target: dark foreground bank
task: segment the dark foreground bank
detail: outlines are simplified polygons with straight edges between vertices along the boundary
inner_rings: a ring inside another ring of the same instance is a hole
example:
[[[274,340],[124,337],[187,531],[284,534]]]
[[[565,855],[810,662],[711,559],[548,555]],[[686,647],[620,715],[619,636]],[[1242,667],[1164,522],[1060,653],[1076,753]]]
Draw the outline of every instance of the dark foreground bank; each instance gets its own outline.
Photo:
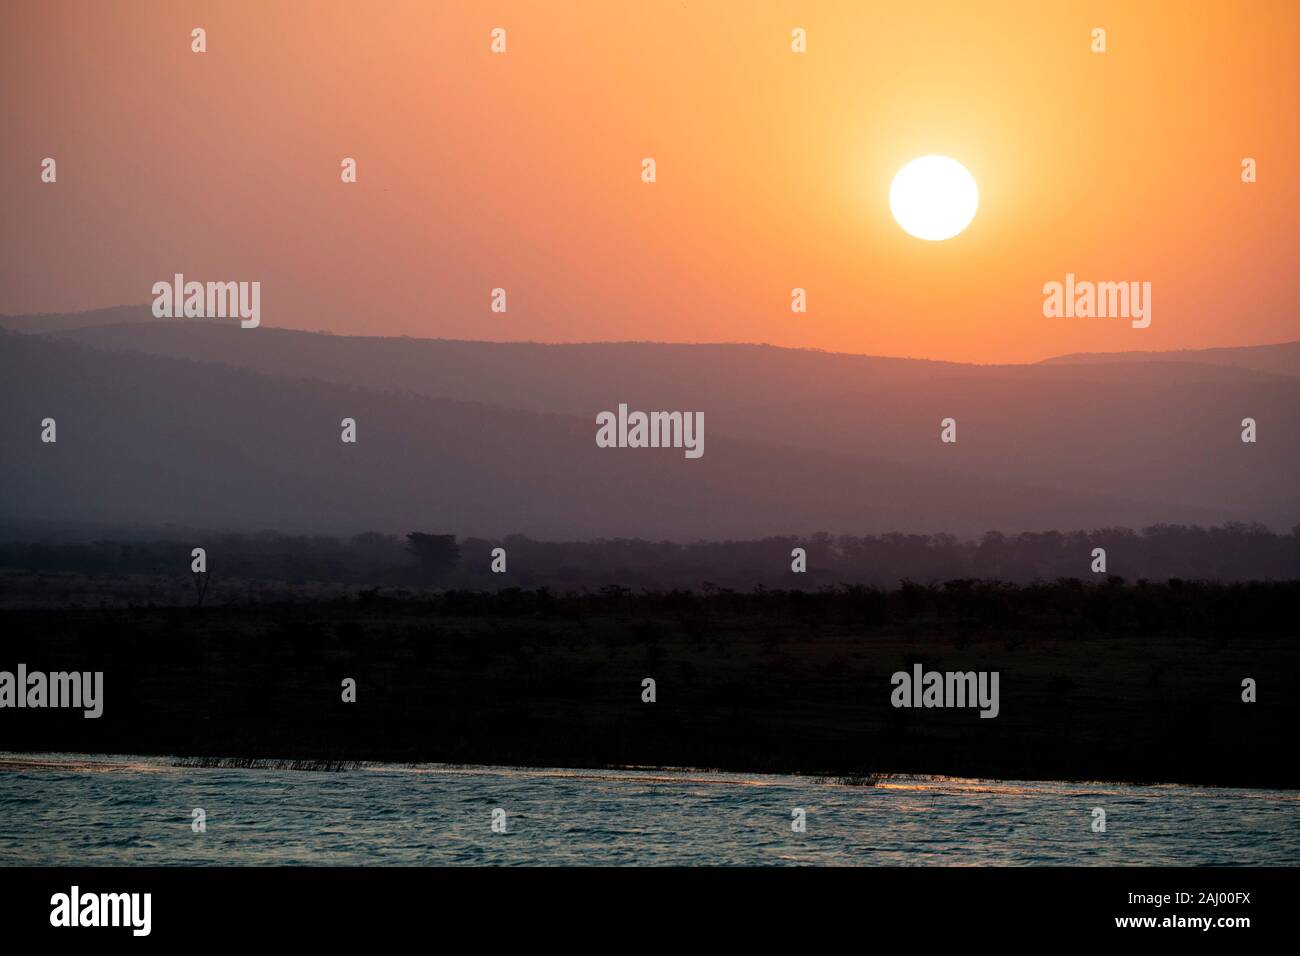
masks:
[[[865,777],[884,772],[1027,779],[1155,781],[1296,788],[1300,774],[1287,756],[1300,709],[1300,663],[1293,618],[1300,583],[1087,585],[1065,581],[1029,588],[968,581],[885,592],[864,588],[803,592],[633,594],[613,587],[598,594],[557,596],[545,591],[449,592],[433,600],[388,599],[380,592],[362,600],[248,607],[19,610],[0,612],[0,672],[103,672],[102,716],[86,720],[80,710],[6,707],[0,711],[4,750],[589,767],[647,765]],[[998,673],[997,717],[986,718],[974,707],[895,707],[891,674],[920,671]],[[1245,679],[1257,682],[1257,701],[1242,701]]]

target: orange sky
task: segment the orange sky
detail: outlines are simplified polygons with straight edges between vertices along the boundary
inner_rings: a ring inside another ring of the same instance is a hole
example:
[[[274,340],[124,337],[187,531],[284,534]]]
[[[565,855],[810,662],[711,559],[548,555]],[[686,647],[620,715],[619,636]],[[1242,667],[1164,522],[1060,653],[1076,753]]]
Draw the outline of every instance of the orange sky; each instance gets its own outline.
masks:
[[[487,339],[741,341],[984,362],[1032,360],[1064,352],[1256,344],[1300,338],[1297,296],[1300,3],[1166,3],[574,2],[51,3],[8,0],[0,9],[0,211],[0,312],[67,311],[150,300],[151,284],[181,271],[194,280],[261,280],[263,324],[351,333]],[[911,239],[889,216],[889,180],[907,160],[930,152],[952,156],[972,170],[982,192],[979,213],[966,233],[941,244]],[[1121,319],[1046,319],[1041,286],[1069,271],[1084,279],[1153,283],[1153,324],[1139,331]],[[808,314],[790,313],[790,288],[808,289]],[[508,53],[489,52],[491,27],[508,29]],[[358,159],[359,183],[339,182],[342,157]],[[489,312],[492,287],[508,289],[509,313]],[[1259,183],[1240,182],[1241,157],[1258,159]],[[58,184],[39,182],[41,159],[58,160]],[[1090,52],[1090,29],[1108,29],[1108,53]],[[207,28],[208,53],[190,53],[192,27]],[[641,157],[657,159],[658,183],[640,182]],[[808,53],[790,53],[790,30],[808,30]]]

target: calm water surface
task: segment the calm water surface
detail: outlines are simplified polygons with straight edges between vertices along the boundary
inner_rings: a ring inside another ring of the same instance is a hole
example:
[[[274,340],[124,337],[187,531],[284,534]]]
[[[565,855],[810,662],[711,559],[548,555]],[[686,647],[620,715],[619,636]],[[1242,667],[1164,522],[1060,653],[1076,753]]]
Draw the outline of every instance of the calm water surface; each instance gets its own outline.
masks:
[[[413,865],[450,864],[823,864],[836,865],[1200,864],[1300,865],[1300,794],[1288,791],[892,777],[874,787],[841,786],[799,777],[683,771],[580,771],[476,767],[372,765],[340,774],[262,769],[200,769],[177,767],[168,759],[0,754],[0,864],[218,864]],[[191,809],[207,810],[207,833],[191,832]],[[491,832],[492,809],[506,810],[507,833]],[[791,832],[792,809],[807,813],[807,832]],[[1093,807],[1106,810],[1106,833],[1092,832]]]

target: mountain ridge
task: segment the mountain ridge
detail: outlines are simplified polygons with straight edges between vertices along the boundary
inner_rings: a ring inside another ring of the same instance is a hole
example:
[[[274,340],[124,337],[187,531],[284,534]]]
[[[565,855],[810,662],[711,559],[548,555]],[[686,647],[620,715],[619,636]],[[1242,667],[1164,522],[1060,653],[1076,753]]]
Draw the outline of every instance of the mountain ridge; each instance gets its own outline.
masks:
[[[593,426],[582,418],[328,383],[287,379],[217,364],[98,349],[54,338],[9,335],[0,350],[0,397],[12,412],[0,425],[0,444],[5,450],[3,509],[11,517],[107,521],[146,521],[245,529],[344,531],[438,528],[461,534],[498,535],[515,532],[541,537],[745,538],[826,528],[847,532],[906,530],[977,534],[994,527],[1009,530],[1250,520],[1236,509],[1185,507],[956,475],[944,469],[860,454],[831,453],[707,432],[705,458],[692,462],[670,449],[615,450],[595,448]],[[353,447],[338,441],[341,418],[357,419],[360,439]],[[58,421],[58,443],[39,442],[39,422],[48,415]]]

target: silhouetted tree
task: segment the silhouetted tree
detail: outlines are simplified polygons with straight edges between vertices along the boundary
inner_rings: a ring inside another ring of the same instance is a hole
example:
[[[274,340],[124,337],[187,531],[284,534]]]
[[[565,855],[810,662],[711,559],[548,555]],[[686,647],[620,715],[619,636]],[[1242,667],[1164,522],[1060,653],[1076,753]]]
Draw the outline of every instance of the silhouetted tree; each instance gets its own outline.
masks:
[[[408,549],[418,562],[422,570],[433,579],[440,578],[451,572],[459,561],[460,551],[454,535],[439,535],[416,532],[412,532],[407,535]]]

